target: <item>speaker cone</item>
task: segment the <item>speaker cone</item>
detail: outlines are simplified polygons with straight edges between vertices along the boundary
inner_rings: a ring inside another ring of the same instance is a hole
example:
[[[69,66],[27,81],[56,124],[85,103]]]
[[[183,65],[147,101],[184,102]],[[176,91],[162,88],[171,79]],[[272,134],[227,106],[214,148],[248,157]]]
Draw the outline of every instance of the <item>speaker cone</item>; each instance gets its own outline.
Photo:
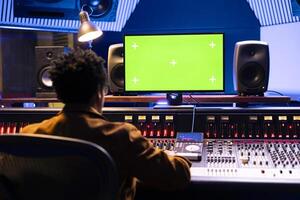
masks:
[[[262,66],[255,62],[249,62],[243,66],[239,72],[240,81],[247,87],[251,88],[255,88],[259,87],[264,84],[263,83],[265,79],[265,72],[263,67]]]
[[[113,67],[110,75],[112,77],[110,77],[113,83],[118,87],[123,88],[124,86],[124,75],[125,77],[124,67],[123,63],[119,63],[121,64],[118,64]]]
[[[52,68],[52,66],[48,65],[50,66],[47,66],[41,69],[39,73],[38,74],[38,80],[40,84],[40,86],[46,89],[48,89],[52,88],[53,84],[52,80],[50,78],[50,74],[49,72]]]
[[[102,17],[107,14],[108,14],[112,7],[113,1],[114,0],[81,0],[81,7],[85,7],[84,8],[90,15],[90,17],[99,18],[97,17]]]

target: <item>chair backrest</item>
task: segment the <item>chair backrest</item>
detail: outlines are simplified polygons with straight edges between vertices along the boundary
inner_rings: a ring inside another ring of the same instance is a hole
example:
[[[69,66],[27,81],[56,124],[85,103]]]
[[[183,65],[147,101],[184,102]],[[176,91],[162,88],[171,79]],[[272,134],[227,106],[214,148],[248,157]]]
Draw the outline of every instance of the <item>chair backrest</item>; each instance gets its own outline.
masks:
[[[82,140],[56,136],[32,134],[20,135],[0,135],[0,192],[5,190],[8,194],[2,193],[2,195],[6,197],[1,199],[34,200],[68,200],[82,199],[93,200],[111,200],[116,199],[118,190],[118,176],[115,163],[106,150],[96,144]]]

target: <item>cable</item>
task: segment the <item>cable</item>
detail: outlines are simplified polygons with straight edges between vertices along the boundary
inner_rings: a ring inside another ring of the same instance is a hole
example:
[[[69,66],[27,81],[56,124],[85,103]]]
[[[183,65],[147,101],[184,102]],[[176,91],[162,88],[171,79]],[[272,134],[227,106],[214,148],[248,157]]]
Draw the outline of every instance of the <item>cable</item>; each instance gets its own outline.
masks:
[[[285,96],[283,94],[277,91],[272,90],[268,90],[265,92],[272,92],[277,94],[281,96]]]
[[[190,93],[189,95],[190,99],[191,99],[194,101],[192,102],[198,104],[199,103]]]
[[[193,109],[192,122],[192,126],[191,131],[193,134],[194,129],[195,115],[196,106],[194,104]]]

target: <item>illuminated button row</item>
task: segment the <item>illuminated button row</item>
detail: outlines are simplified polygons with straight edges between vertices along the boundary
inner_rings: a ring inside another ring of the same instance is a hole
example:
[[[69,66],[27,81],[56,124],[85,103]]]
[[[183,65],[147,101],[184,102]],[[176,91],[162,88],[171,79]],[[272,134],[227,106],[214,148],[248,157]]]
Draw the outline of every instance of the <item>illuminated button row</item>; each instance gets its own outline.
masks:
[[[137,118],[137,122],[135,125],[134,120],[134,116],[132,115],[125,115],[124,118],[125,122],[132,123],[140,130],[143,136],[153,138],[174,138],[175,136],[174,125],[173,121],[174,119],[173,115],[168,115],[164,116],[163,121],[161,116],[159,115],[145,116],[147,115],[138,115]]]
[[[230,118],[232,116],[223,115],[225,116],[220,116],[220,121],[217,121],[216,116],[206,116],[205,138],[267,138],[279,138],[277,139],[286,138],[286,139],[293,138],[299,138],[300,136],[298,134],[300,131],[300,116],[292,116],[292,122],[288,122],[288,116],[284,115],[280,115],[275,118],[279,120],[274,123],[275,116],[267,115],[262,117],[262,125],[260,122],[258,116],[248,116],[248,120],[244,121],[240,121],[236,119],[238,121],[231,121]]]
[[[148,125],[146,126],[148,128],[144,128],[145,126],[144,126],[141,124],[138,128],[141,132],[143,136],[147,137],[151,137],[166,138],[174,138],[175,136],[175,132],[172,127],[168,128],[166,128],[162,130],[161,129],[157,130],[157,128],[152,128]]]
[[[21,132],[24,126],[25,128],[25,126],[29,124],[24,122],[19,123],[15,122],[0,122],[0,134],[12,134]]]
[[[159,115],[152,115],[151,118],[151,122],[160,122],[161,120],[161,116]],[[146,122],[147,120],[147,116],[145,115],[138,115],[137,118],[138,122]],[[174,116],[172,115],[167,115],[164,117],[164,121],[167,122],[173,122],[174,118]],[[125,122],[127,122],[132,123],[133,121],[133,115],[125,115],[124,118]]]

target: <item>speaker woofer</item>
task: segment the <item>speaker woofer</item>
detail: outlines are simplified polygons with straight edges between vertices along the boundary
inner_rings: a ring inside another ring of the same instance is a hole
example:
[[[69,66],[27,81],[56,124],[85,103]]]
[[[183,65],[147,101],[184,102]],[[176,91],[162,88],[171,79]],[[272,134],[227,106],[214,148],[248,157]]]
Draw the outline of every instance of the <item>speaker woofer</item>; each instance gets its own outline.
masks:
[[[113,1],[114,0],[81,0],[80,6],[84,8],[89,14],[89,16],[95,18],[99,18],[104,16],[109,13],[112,7]]]
[[[54,67],[50,65],[43,67],[38,74],[38,79],[40,86],[44,88],[45,89],[52,89],[53,83],[51,79],[50,80],[50,75],[49,71]]]
[[[262,66],[255,62],[251,62],[246,64],[242,67],[241,68],[239,72],[239,76],[242,83],[243,84],[247,87],[252,88],[250,89],[258,88],[262,85],[264,80],[265,80],[265,72]]]
[[[120,63],[120,64],[115,65],[112,69],[111,72],[110,77],[113,83],[118,87],[124,87],[124,78],[125,74],[124,69],[124,65]]]

